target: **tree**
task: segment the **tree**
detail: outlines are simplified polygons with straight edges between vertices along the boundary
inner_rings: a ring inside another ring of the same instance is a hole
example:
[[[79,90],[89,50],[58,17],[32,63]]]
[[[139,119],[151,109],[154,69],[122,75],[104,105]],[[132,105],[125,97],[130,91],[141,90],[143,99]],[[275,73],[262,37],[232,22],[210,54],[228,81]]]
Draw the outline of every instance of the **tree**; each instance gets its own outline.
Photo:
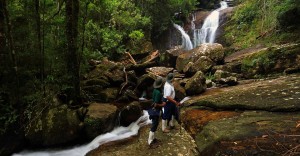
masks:
[[[36,27],[37,41],[36,41],[38,52],[40,55],[40,59],[41,61],[40,66],[40,70],[42,89],[44,93],[45,96],[44,76],[44,52],[42,48],[42,44],[41,31],[41,26],[40,9],[40,5],[39,0],[35,0],[35,13]]]
[[[66,3],[66,27],[67,47],[67,58],[66,58],[69,77],[70,77],[70,81],[72,86],[71,93],[71,100],[75,103],[77,104],[80,97],[80,77],[79,72],[80,68],[78,50],[77,44],[78,32],[78,23],[79,5],[79,1],[77,0],[67,0]]]
[[[5,1],[1,0],[0,3],[0,59],[2,58],[2,55],[4,55],[5,41],[5,31],[4,26],[5,24],[4,13],[3,9],[4,11],[4,4],[3,2]],[[0,60],[0,62],[2,62],[2,60]]]

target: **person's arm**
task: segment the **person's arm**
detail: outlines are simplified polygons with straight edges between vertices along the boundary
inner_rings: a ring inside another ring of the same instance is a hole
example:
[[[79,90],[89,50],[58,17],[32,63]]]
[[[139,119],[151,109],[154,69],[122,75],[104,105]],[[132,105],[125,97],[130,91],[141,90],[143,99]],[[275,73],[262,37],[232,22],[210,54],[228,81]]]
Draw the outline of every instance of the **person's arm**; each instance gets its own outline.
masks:
[[[154,107],[164,107],[166,104],[166,102],[162,102],[161,104],[157,103],[155,103]]]
[[[169,96],[165,97],[167,98],[167,100],[171,102],[177,106],[180,106],[181,104]]]

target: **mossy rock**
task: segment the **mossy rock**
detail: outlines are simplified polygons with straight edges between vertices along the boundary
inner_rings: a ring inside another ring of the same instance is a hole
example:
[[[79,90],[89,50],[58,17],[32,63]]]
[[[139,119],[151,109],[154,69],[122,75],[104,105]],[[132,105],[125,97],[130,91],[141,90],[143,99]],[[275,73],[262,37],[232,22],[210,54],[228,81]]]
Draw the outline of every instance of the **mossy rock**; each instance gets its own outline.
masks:
[[[113,105],[109,104],[99,103],[93,103],[89,105],[87,115],[86,113],[86,117],[84,120],[85,129],[84,130],[86,135],[88,139],[92,139],[98,136],[99,135],[112,130],[116,124],[117,118],[117,107]]]
[[[218,109],[226,109],[233,110],[237,109],[244,110],[255,110],[278,111],[286,112],[291,111],[300,111],[299,98],[300,87],[296,87],[300,85],[300,77],[299,73],[294,75],[283,76],[275,79],[269,80],[263,80],[247,84],[239,85],[232,87],[215,89],[217,90],[211,92],[214,93],[206,96],[200,96],[192,99],[186,102],[187,104],[192,105],[203,106]]]
[[[197,134],[195,138],[197,146],[200,152],[200,155],[214,155],[218,153],[221,149],[219,147],[221,141],[228,141],[233,142],[235,141],[246,140],[249,138],[258,137],[262,137],[262,135],[266,134],[266,131],[271,130],[277,133],[283,133],[287,131],[291,128],[295,126],[295,122],[300,119],[299,113],[279,113],[259,111],[247,111],[238,116],[234,117],[210,122],[205,126],[201,132]],[[255,144],[252,145],[255,147]],[[248,146],[251,147],[251,145]]]
[[[273,73],[282,72],[286,69],[291,68],[299,68],[300,60],[300,44],[285,44],[287,45],[274,46],[264,50],[262,50],[246,57],[242,60],[241,71],[248,77],[253,77],[254,75],[261,74],[268,74]]]
[[[25,135],[26,138],[32,146],[55,146],[63,144],[69,143],[80,138],[80,132],[82,127],[80,125],[80,121],[77,115],[76,110],[72,110],[68,109],[67,105],[62,105],[48,110],[44,112],[40,110],[42,113],[36,112],[36,114],[40,116],[29,125]]]

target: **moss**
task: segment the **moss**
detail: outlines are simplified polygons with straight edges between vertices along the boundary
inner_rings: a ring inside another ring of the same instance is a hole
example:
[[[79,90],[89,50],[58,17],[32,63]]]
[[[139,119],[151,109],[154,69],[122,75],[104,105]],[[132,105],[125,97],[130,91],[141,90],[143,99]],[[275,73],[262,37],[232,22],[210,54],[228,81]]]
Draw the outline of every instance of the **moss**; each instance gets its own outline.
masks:
[[[300,53],[300,46],[299,44],[296,44],[292,45],[286,45],[286,47],[282,47],[274,46],[265,50],[258,52],[246,57],[242,60],[242,64],[241,68],[243,73],[258,74],[268,74],[274,72],[274,68],[277,63],[281,61],[287,62],[287,59],[289,62],[293,62],[293,61]]]

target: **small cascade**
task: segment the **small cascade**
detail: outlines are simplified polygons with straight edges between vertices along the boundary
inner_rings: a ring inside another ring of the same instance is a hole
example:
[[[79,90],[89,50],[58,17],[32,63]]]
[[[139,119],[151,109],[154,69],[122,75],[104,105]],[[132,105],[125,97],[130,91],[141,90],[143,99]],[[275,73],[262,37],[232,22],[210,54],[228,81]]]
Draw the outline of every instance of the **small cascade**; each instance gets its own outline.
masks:
[[[127,127],[118,127],[116,128],[112,131],[108,133],[100,135],[97,137],[91,142],[85,145],[74,147],[70,149],[60,150],[55,150],[35,151],[24,151],[20,153],[16,154],[13,154],[13,156],[67,156],[65,155],[74,156],[83,156],[87,154],[90,151],[96,148],[105,143],[113,141],[120,140],[136,135],[137,135],[139,128],[143,126],[147,125],[151,123],[151,120],[149,120],[149,116],[147,111],[143,111],[144,115],[139,118],[136,122],[132,123]]]
[[[213,11],[205,20],[200,31],[196,29],[194,29],[194,41],[197,41],[193,43],[196,45],[194,46],[204,43],[214,43],[216,32],[216,31],[219,26],[219,11],[224,9],[228,7],[227,3],[223,1],[220,2],[221,6],[221,7]]]
[[[198,45],[200,44],[200,35],[201,29],[196,29],[195,20],[196,22],[196,14],[192,14],[191,31],[192,29],[193,33],[193,48],[194,48]]]
[[[174,24],[174,27],[178,30],[179,30],[182,36],[182,48],[186,49],[184,50],[189,50],[193,49],[193,45],[188,34],[184,31],[182,27],[176,24]]]

